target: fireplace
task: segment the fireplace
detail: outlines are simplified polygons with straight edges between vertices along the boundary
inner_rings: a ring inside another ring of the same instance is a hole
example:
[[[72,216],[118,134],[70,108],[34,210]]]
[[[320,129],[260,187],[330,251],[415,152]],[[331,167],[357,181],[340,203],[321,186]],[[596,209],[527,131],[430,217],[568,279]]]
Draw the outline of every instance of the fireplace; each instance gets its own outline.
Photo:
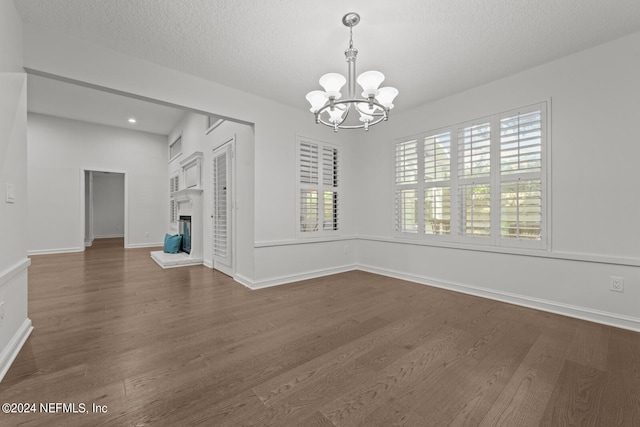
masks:
[[[202,194],[204,190],[195,188],[187,188],[171,193],[171,197],[177,205],[177,211],[178,217],[175,224],[171,224],[169,229],[168,234],[178,234],[182,236],[182,243],[178,254],[169,254],[162,251],[151,251],[151,258],[163,268],[171,268],[203,264],[203,208],[202,204],[203,198]]]
[[[181,251],[182,251],[190,255],[191,251],[191,216],[181,215],[179,217],[179,227],[178,231],[182,238]]]

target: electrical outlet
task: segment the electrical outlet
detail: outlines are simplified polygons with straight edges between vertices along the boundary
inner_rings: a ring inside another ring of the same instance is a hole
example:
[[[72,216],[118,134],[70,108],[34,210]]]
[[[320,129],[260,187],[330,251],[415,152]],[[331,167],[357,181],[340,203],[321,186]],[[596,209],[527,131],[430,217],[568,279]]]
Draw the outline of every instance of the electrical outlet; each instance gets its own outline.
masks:
[[[345,245],[343,250],[344,254],[348,254],[348,247],[349,246]]]
[[[610,279],[610,290],[613,291],[620,292],[624,292],[624,279],[623,277],[619,277],[611,276]]]

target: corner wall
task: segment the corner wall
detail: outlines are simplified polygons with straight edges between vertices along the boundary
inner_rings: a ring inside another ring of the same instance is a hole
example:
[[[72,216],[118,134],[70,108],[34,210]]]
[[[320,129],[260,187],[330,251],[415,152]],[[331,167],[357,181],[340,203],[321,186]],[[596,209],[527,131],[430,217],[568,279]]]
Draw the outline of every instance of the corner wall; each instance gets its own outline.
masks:
[[[640,107],[640,33],[629,36],[394,116],[386,126],[373,128],[367,138],[357,140],[361,156],[357,167],[363,178],[359,185],[378,192],[376,199],[362,195],[359,201],[359,264],[367,270],[452,289],[633,329],[640,330],[640,199],[638,195],[637,160],[640,156],[637,132]],[[393,139],[399,138],[525,106],[550,99],[551,203],[550,219],[551,243],[548,251],[501,249],[419,242],[394,237],[393,228]],[[625,293],[610,292],[609,276],[624,277]]]
[[[27,313],[28,268],[31,262],[27,257],[27,243],[25,237],[27,233],[27,152],[26,75],[22,67],[23,62],[22,49],[22,22],[11,0],[1,0],[0,5],[0,83],[0,159],[0,234],[5,244],[0,245],[0,303],[5,316],[0,323],[0,382],[5,375],[32,330],[32,325]],[[7,185],[11,185],[15,196],[14,203],[6,203]]]

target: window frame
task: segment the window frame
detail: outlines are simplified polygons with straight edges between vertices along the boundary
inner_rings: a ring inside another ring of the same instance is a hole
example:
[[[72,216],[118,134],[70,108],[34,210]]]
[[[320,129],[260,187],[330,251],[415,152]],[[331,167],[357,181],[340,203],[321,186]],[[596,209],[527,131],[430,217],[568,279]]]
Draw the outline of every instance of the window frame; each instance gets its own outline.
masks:
[[[296,234],[297,238],[307,238],[336,236],[341,234],[340,195],[340,155],[340,147],[330,143],[297,135],[295,148],[296,160]],[[317,219],[314,228],[303,230],[303,217],[304,213],[303,200],[308,196],[303,196],[303,192],[307,192],[310,196],[314,191],[316,207],[311,206],[316,212]],[[311,168],[306,170],[307,173],[303,173],[303,163],[301,159],[303,146],[313,146],[317,147],[315,171]],[[327,193],[331,193],[332,204],[329,208],[330,215],[329,220],[329,228],[325,227],[326,222],[325,215],[326,211],[325,200]],[[323,154],[330,151],[329,171],[325,167]]]
[[[168,151],[169,163],[170,163],[179,157],[183,154],[182,139],[182,134],[180,134],[174,141],[169,144]],[[180,143],[180,151],[173,155],[174,156],[171,155],[172,149],[177,143]]]
[[[395,139],[392,144],[393,156],[393,237],[415,240],[430,244],[441,242],[477,246],[549,250],[550,246],[550,204],[551,200],[550,185],[550,101],[541,102],[440,128],[406,137]],[[425,170],[425,140],[448,132],[450,133],[450,162],[448,186],[443,184],[450,192],[449,234],[425,233],[425,228],[428,222],[426,218],[426,189],[437,185],[426,181]],[[540,172],[526,171],[506,174],[501,172],[501,120],[534,112],[540,110]],[[503,182],[523,182],[527,180],[539,181],[540,201],[540,240],[502,236],[501,228],[504,215],[501,210]],[[461,143],[459,134],[464,128],[488,122],[490,127],[489,165],[490,171],[488,176],[474,177],[460,176],[462,159],[460,151]],[[488,237],[465,235],[462,231],[464,224],[462,210],[461,186],[474,183],[489,185],[490,233]],[[418,174],[417,185],[399,184],[397,178],[399,172],[396,155],[398,145],[417,140]],[[400,231],[398,220],[400,216],[398,201],[398,193],[401,188],[415,188],[418,194],[416,214],[417,232]]]

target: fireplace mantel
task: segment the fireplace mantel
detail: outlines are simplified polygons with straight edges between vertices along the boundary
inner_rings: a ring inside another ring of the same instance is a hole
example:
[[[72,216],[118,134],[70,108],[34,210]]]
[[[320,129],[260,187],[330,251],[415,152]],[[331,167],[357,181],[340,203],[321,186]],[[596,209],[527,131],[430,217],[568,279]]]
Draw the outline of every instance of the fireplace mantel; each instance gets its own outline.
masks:
[[[171,193],[171,196],[176,202],[181,203],[188,202],[192,204],[195,197],[201,197],[203,190],[201,189],[189,188],[179,190],[175,192]]]

